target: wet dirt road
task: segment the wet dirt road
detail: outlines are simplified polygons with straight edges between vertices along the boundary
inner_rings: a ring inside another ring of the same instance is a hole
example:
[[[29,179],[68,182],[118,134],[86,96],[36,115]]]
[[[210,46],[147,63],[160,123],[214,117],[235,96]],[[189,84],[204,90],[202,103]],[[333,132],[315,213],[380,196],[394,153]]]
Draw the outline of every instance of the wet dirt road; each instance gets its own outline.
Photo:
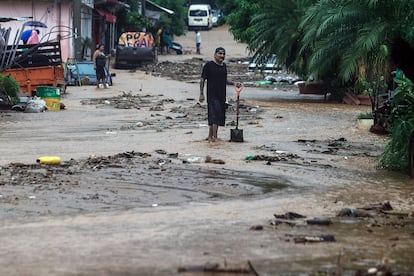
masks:
[[[298,95],[296,88],[287,86],[272,88],[246,87],[242,93],[243,105],[240,126],[244,131],[245,143],[228,143],[235,116],[234,110],[229,110],[226,127],[219,129],[222,142],[210,143],[203,141],[207,134],[205,105],[197,104],[198,88],[197,77],[179,81],[155,72],[114,70],[117,74],[114,87],[98,91],[93,87],[70,87],[62,99],[68,109],[61,111],[35,114],[19,113],[0,113],[0,141],[3,145],[1,154],[0,239],[1,244],[0,275],[200,275],[195,270],[210,268],[216,263],[232,265],[260,275],[296,274],[320,271],[328,274],[339,270],[350,275],[376,267],[378,263],[389,264],[393,271],[413,272],[413,219],[405,212],[412,210],[413,182],[405,176],[376,170],[376,161],[387,140],[357,127],[356,116],[369,108],[322,101],[322,97]],[[222,41],[228,51],[228,59],[244,57],[244,48],[228,39],[225,28],[202,33],[204,41]],[[377,207],[368,211],[371,217],[336,217],[339,211],[389,202],[398,216]],[[42,155],[59,155],[63,161],[62,166],[38,166],[34,161]],[[294,212],[308,217],[303,219],[278,221],[274,215]],[[313,217],[330,218],[332,225],[308,225],[305,220]],[[306,242],[306,237],[318,237],[322,235],[334,235],[336,242]],[[189,54],[182,56],[161,56],[160,61],[184,62],[194,56]],[[207,59],[215,44],[205,42],[200,58]],[[180,41],[190,50],[193,41],[190,33]],[[172,74],[189,75],[189,69]],[[229,100],[235,99],[229,86]],[[254,156],[256,160],[246,160],[245,156]],[[206,164],[207,155],[213,159]],[[191,272],[178,272],[180,268]],[[249,260],[252,266],[245,268]]]

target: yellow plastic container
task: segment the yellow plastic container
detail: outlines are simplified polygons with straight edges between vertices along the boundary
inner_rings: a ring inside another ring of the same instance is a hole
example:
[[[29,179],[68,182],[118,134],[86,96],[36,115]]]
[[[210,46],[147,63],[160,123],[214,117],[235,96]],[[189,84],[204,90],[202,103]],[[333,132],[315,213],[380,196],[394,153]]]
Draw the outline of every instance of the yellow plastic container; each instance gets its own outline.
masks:
[[[41,164],[49,164],[56,165],[61,163],[61,158],[56,156],[42,156],[44,157],[39,157],[36,161]]]
[[[36,96],[37,96],[44,100],[49,111],[59,111],[60,109],[60,88],[56,87],[44,86],[38,86],[36,89]]]

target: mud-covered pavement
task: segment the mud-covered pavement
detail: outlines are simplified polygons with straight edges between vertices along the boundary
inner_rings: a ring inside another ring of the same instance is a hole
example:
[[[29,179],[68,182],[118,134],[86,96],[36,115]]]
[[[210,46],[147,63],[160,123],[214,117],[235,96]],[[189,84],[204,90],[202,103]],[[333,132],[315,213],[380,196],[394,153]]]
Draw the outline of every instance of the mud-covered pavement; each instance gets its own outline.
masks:
[[[83,160],[69,160],[57,165],[11,163],[2,167],[1,180],[4,189],[0,202],[11,207],[1,211],[3,217],[23,216],[29,214],[33,216],[56,215],[67,215],[114,210],[126,210],[138,207],[165,205],[178,205],[205,200],[219,200],[244,197],[248,198],[295,188],[287,177],[277,177],[270,173],[227,169],[224,160],[212,158],[211,156],[181,156],[178,152],[170,153],[160,149],[150,153],[134,152],[125,152],[109,156],[92,156]],[[336,167],[328,162],[317,161],[286,152],[279,151],[272,147],[261,146],[251,150],[258,155],[247,156],[245,167],[256,161],[265,166],[285,166],[297,170],[332,170]],[[330,155],[371,156],[377,148],[373,146],[359,149],[359,145],[353,145],[342,139],[337,141],[298,141],[298,147],[305,143],[310,147],[308,151]],[[200,168],[201,163],[217,165],[216,167]],[[342,171],[334,174],[341,175]]]
[[[160,65],[133,71],[115,70],[114,87],[106,90],[97,90],[93,87],[70,87],[62,98],[67,110],[35,114],[0,112],[2,154],[0,158],[0,211],[1,275],[198,275],[204,270],[215,276],[224,271],[263,275],[299,274],[346,275],[364,274],[375,271],[413,272],[413,183],[407,176],[377,170],[376,161],[387,140],[358,127],[355,116],[369,108],[322,101],[321,96],[299,95],[295,87],[286,85],[259,87],[250,84],[257,79],[243,71],[241,45],[226,42],[227,33],[221,29],[202,33],[205,42],[211,36],[226,44],[232,78],[248,83],[242,93],[240,126],[244,131],[245,143],[228,142],[230,130],[235,127],[234,92],[228,86],[229,104],[226,125],[218,131],[222,141],[210,144],[204,140],[208,132],[205,104],[198,104],[198,82],[197,69],[210,56],[205,53],[216,45],[204,43],[203,56],[160,56]],[[46,155],[62,156],[61,166],[37,165],[36,158]],[[188,48],[192,47],[192,33],[181,40]],[[294,219],[293,214],[307,216]]]

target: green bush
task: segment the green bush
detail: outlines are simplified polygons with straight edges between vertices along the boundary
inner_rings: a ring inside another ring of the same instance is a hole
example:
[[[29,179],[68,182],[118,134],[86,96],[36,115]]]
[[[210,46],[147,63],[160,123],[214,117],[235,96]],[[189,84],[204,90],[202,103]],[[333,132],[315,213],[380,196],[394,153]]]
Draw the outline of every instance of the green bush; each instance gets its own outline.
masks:
[[[358,114],[357,119],[373,119],[373,117],[372,112],[366,112]]]
[[[391,139],[387,145],[383,154],[380,160],[380,165],[384,168],[391,170],[401,171],[405,171],[408,169],[409,149],[409,143],[411,135],[414,133],[414,89],[413,82],[406,78],[402,79],[394,79],[398,86],[395,91],[392,103],[392,108],[390,117],[388,121],[389,125],[388,129],[391,134]]]
[[[0,97],[6,97],[6,98],[10,103],[11,104],[15,104],[19,102],[19,98],[18,95],[20,91],[20,89],[19,85],[15,80],[13,77],[9,76],[0,75]]]

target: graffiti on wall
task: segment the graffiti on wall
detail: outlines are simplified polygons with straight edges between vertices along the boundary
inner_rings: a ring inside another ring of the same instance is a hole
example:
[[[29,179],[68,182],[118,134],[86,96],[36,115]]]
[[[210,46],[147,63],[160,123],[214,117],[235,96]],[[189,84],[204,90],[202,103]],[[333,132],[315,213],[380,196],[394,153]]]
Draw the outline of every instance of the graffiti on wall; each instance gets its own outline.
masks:
[[[153,47],[155,46],[155,42],[153,37],[152,34],[144,32],[124,32],[120,37],[118,43],[118,45],[127,46],[125,47],[144,48]]]

